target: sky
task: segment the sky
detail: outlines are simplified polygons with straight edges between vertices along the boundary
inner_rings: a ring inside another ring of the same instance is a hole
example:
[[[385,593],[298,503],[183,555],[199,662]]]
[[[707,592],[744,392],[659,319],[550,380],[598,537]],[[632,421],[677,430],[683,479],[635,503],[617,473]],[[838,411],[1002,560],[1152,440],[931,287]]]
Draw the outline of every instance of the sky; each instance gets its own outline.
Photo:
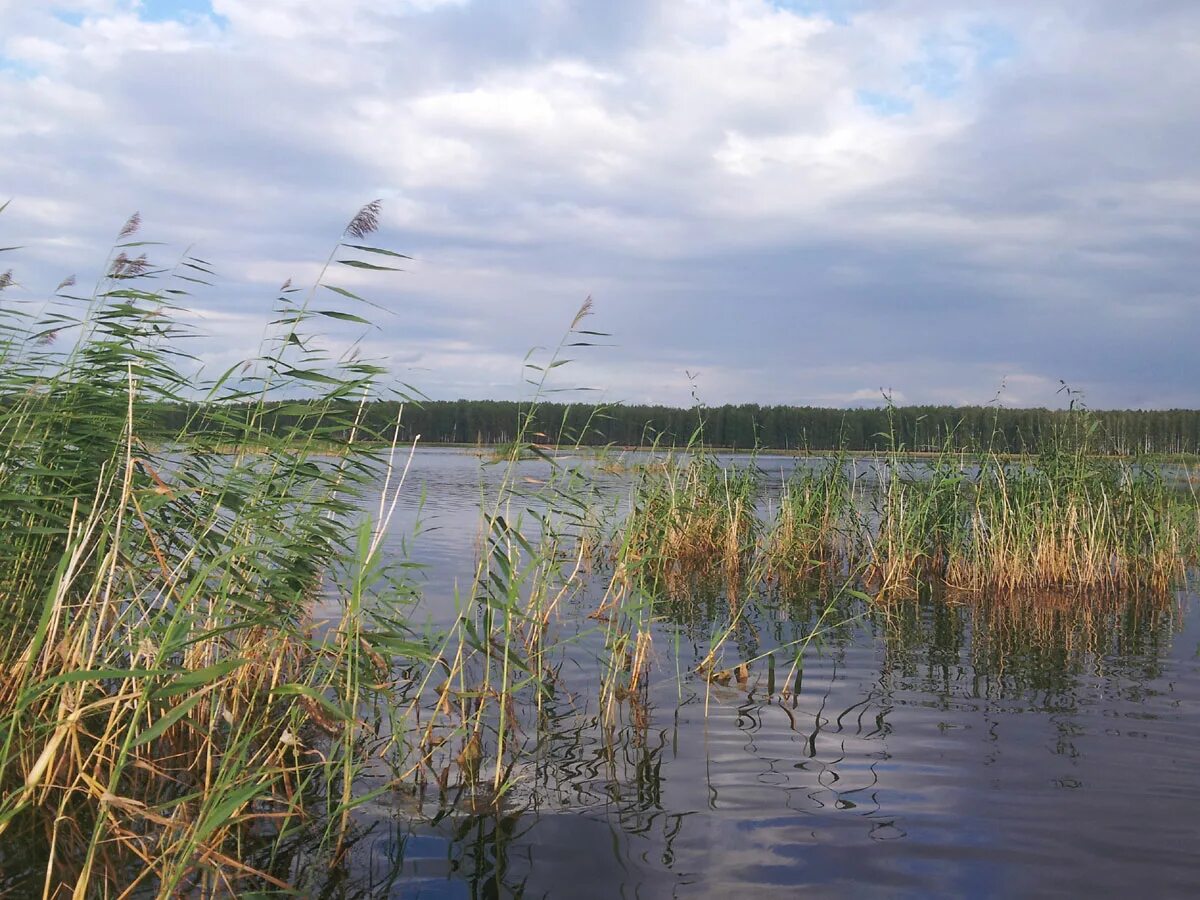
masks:
[[[135,209],[161,263],[189,248],[214,264],[218,276],[181,313],[205,335],[191,346],[213,373],[254,354],[280,283],[312,281],[348,219],[367,200],[383,199],[379,244],[413,256],[402,273],[339,272],[338,283],[381,304],[363,349],[431,398],[523,397],[523,360],[531,347],[555,344],[586,296],[596,301],[590,327],[613,337],[555,372],[563,387],[587,385],[604,401],[877,405],[884,390],[900,403],[1064,405],[1063,380],[1095,407],[1200,407],[1200,4],[1192,0],[448,0],[88,0],[61,3],[0,0],[0,203],[0,243],[17,282],[2,301],[47,297],[67,274],[94,281],[122,224]],[[352,336],[335,328],[324,339],[333,352]]]

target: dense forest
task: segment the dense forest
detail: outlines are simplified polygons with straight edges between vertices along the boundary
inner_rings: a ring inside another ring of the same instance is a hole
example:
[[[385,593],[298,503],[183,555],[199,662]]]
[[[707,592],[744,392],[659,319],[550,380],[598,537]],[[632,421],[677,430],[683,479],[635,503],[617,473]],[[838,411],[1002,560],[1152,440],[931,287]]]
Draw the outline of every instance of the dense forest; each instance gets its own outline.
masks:
[[[1053,434],[1079,440],[1084,434],[1095,451],[1122,454],[1153,453],[1196,453],[1200,448],[1200,410],[1118,410],[1096,411],[929,406],[843,409],[745,404],[685,409],[660,406],[541,403],[530,439],[549,443],[632,446],[685,444],[701,430],[704,442],[713,447],[789,450],[881,450],[894,445],[915,451],[942,449],[991,449],[1001,452],[1034,452]],[[427,401],[405,403],[400,419],[402,440],[420,435],[423,443],[503,444],[514,440],[529,405],[516,402],[484,400]],[[236,408],[215,409],[183,404],[161,410],[165,430],[221,431],[240,414]],[[391,436],[400,411],[398,402],[377,401],[365,407],[365,432]],[[302,402],[288,401],[271,408],[266,415],[278,421],[311,418],[317,413]]]

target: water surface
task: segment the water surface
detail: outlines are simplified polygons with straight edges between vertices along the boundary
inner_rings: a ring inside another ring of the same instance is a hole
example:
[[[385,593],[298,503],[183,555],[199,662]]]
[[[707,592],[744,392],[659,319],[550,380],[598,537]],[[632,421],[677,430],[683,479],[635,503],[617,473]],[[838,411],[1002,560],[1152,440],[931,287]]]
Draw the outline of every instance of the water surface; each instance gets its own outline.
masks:
[[[807,649],[798,683],[756,662],[744,684],[710,685],[688,672],[729,613],[721,597],[657,610],[652,687],[622,704],[618,723],[604,727],[597,708],[598,671],[584,637],[564,674],[565,689],[547,706],[544,728],[501,811],[475,815],[468,803],[441,806],[436,796],[384,795],[369,808],[346,864],[345,895],[424,897],[728,897],[771,890],[820,896],[1200,896],[1200,660],[1200,615],[1193,595],[1182,593],[1166,604],[1120,601],[1046,611],[1032,603],[977,608],[931,601],[901,605],[887,618],[849,603],[836,626]],[[436,623],[453,618],[455,586],[468,591],[479,534],[479,498],[492,496],[500,471],[466,451],[419,450],[400,503],[393,547],[422,562],[423,614]],[[825,607],[812,598],[778,598],[744,622],[730,640],[726,656],[747,658],[808,633]],[[630,481],[620,472],[596,476],[603,495],[618,503]],[[765,459],[767,503],[793,461]],[[523,477],[546,478],[546,462],[521,463]]]

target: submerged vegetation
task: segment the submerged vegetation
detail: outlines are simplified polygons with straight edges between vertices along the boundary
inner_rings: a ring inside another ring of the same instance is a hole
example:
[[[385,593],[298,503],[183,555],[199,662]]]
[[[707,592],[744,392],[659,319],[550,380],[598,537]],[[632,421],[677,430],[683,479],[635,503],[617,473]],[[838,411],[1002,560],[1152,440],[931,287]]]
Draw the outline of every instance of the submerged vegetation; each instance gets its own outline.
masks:
[[[136,215],[124,226],[96,291],[81,295],[67,278],[49,303],[23,298],[8,275],[0,287],[0,586],[5,624],[0,642],[0,890],[83,896],[220,896],[246,891],[304,891],[342,863],[357,837],[356,813],[381,797],[434,795],[437,809],[500,810],[518,795],[530,759],[544,782],[558,776],[548,721],[598,733],[611,791],[618,790],[616,743],[624,733],[645,758],[651,675],[710,693],[759,685],[769,699],[799,694],[804,648],[876,610],[887,629],[913,627],[903,597],[970,599],[998,636],[1063,615],[1089,624],[1126,592],[1152,604],[1181,583],[1200,543],[1197,497],[1154,463],[1104,459],[1099,419],[1079,409],[1027,459],[1009,460],[990,443],[965,453],[956,438],[932,459],[914,465],[900,430],[882,436],[887,451],[866,461],[847,453],[798,465],[776,496],[766,494],[760,460],[730,465],[704,446],[705,420],[680,452],[573,462],[554,451],[594,443],[608,421],[602,408],[559,409],[543,400],[566,352],[595,343],[589,299],[549,357],[526,362],[532,392],[505,444],[483,463],[500,469],[496,493],[482,498],[477,556],[446,628],[422,628],[409,561],[387,549],[386,533],[407,480],[412,450],[403,440],[415,402],[357,349],[366,301],[336,282],[342,268],[389,272],[401,254],[368,244],[381,210],[371,203],[350,222],[313,286],[281,288],[259,354],[204,382],[187,352],[180,310],[214,275],[210,263],[188,254],[166,269],[148,260]],[[606,507],[595,482],[603,474],[631,482],[627,505]],[[589,656],[590,697],[564,685],[563,663]],[[347,351],[331,355],[314,336],[338,328]],[[674,647],[661,646],[663,621],[679,625]],[[163,410],[188,413],[165,434]],[[756,614],[775,634],[766,641],[749,622]],[[1018,652],[999,637],[986,652]]]

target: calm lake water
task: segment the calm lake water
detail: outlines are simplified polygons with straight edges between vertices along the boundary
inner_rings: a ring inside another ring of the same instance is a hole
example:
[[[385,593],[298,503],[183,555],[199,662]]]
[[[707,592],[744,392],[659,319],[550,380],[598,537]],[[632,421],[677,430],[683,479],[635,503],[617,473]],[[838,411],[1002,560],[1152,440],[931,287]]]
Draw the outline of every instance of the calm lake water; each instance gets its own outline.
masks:
[[[1171,604],[1118,603],[1035,614],[1034,608],[952,606],[937,602],[902,604],[889,617],[848,603],[834,626],[804,654],[798,693],[781,698],[787,665],[771,680],[763,662],[753,665],[745,684],[711,685],[688,672],[728,620],[728,604],[719,597],[656,609],[652,686],[605,728],[597,710],[599,672],[585,636],[564,654],[564,690],[546,705],[541,733],[500,812],[473,815],[467,802],[440,807],[435,796],[382,795],[366,812],[341,885],[327,887],[328,896],[628,898],[752,896],[767,891],[818,896],[1200,896],[1200,616],[1194,596],[1182,592]],[[417,452],[395,525],[394,546],[422,564],[423,614],[436,624],[453,618],[455,583],[469,593],[479,529],[479,500],[501,472],[465,451],[425,450]],[[726,659],[746,658],[809,633],[824,606],[817,599],[765,600],[728,641]],[[767,506],[792,461],[765,458]],[[601,493],[616,502],[628,492],[628,477],[596,475]],[[522,475],[544,478],[546,463],[529,462]],[[585,596],[572,600],[579,619],[595,604]],[[422,532],[412,536],[423,487]]]

